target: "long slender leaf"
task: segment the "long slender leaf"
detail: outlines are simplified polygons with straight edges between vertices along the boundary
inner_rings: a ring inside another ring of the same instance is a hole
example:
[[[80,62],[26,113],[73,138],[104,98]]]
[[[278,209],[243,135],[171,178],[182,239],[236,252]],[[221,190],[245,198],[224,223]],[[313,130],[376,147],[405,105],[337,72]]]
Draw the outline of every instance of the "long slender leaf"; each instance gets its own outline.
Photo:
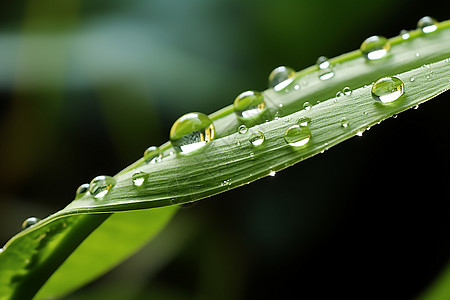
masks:
[[[231,105],[210,116],[216,129],[216,137],[203,151],[190,155],[178,155],[168,142],[161,147],[163,158],[159,163],[147,163],[141,159],[115,176],[116,186],[102,199],[96,199],[88,194],[72,202],[65,208],[12,238],[6,245],[0,256],[0,299],[24,299],[33,296],[43,284],[47,282],[37,296],[41,298],[63,295],[103,273],[126,257],[162,227],[174,212],[177,204],[195,201],[253,181],[320,153],[341,142],[392,116],[428,100],[450,88],[450,21],[440,23],[437,31],[426,34],[419,30],[411,32],[409,40],[398,37],[390,39],[392,49],[385,58],[375,61],[366,61],[359,50],[329,60],[335,71],[334,77],[326,81],[320,80],[318,66],[313,66],[297,73],[293,81],[281,91],[267,90],[263,92],[267,106],[266,117],[251,125],[247,133],[238,133],[240,122],[234,113]],[[403,81],[405,92],[397,101],[387,104],[374,101],[371,92],[373,82],[385,76],[395,76]],[[286,142],[284,136],[289,127],[298,123],[301,119],[307,121],[311,136],[310,141],[301,147],[293,147]],[[131,179],[134,172],[144,172],[150,175],[143,186],[135,187]],[[263,132],[264,142],[257,147],[250,142],[252,133]],[[305,102],[313,104],[310,109],[303,109]],[[350,93],[340,93],[345,87],[349,87]],[[99,264],[92,268],[85,268],[93,264]],[[134,211],[152,208],[158,209]]]

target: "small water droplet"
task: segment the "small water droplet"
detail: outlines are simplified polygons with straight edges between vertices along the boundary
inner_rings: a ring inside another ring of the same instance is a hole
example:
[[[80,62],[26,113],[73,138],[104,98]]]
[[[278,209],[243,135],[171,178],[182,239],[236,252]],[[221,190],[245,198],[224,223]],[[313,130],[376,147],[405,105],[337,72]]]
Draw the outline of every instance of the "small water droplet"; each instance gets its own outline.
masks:
[[[76,193],[75,199],[81,198],[82,196],[86,194],[87,191],[88,193],[89,187],[89,183],[86,183],[81,185],[77,188]]]
[[[300,89],[300,85],[299,84],[295,84],[297,85],[294,85],[294,90],[299,90]]]
[[[393,117],[394,119],[398,117],[398,116],[399,115],[396,114],[392,115],[392,119]]]
[[[403,95],[404,91],[404,84],[399,78],[395,77],[384,77],[375,82],[372,86],[371,93],[374,100],[379,101],[383,103],[389,103],[396,100]]]
[[[162,153],[161,153],[159,148],[155,146],[150,146],[145,150],[143,155],[144,159],[147,163],[155,163],[161,161],[162,157]]]
[[[342,91],[338,91],[336,94],[336,98],[339,98],[344,96],[344,93]]]
[[[390,44],[388,40],[384,37],[380,36],[372,36],[368,38],[361,44],[361,45],[360,49],[364,57],[368,60],[377,60],[382,58],[385,57],[390,49]]]
[[[253,132],[249,140],[252,145],[255,146],[259,146],[263,143],[265,139],[265,135],[260,131]]]
[[[415,80],[414,76],[413,78],[412,76],[410,79],[410,82],[414,82]]]
[[[408,31],[406,30],[401,30],[400,32],[401,38],[402,36],[402,39],[406,40],[410,38],[410,35]]]
[[[248,132],[248,128],[244,125],[240,125],[238,129],[238,133],[240,134],[244,134]]]
[[[358,131],[357,131],[356,135],[361,137],[363,135],[364,131],[365,130],[360,130]]]
[[[311,133],[309,128],[308,126],[304,126],[297,124],[290,126],[286,131],[284,135],[284,138],[287,144],[294,147],[300,147],[306,145],[309,141],[311,137]]]
[[[420,53],[416,53],[415,55],[418,59],[420,57]]]
[[[269,87],[274,89],[275,91],[279,91],[283,89],[289,85],[293,80],[294,75],[295,77],[295,72],[292,68],[284,66],[279,66],[272,71],[269,76]]]
[[[219,185],[224,186],[230,186],[231,184],[231,179],[226,179],[228,180],[225,180]]]
[[[419,107],[419,105],[415,105],[414,107],[413,105],[413,109],[417,110]]]
[[[309,102],[304,102],[303,107],[303,109],[308,110],[310,110],[312,106]]]
[[[213,140],[215,135],[215,131],[214,126],[210,118],[206,114],[195,112],[186,114],[179,118],[173,125],[170,131],[170,141],[175,150],[181,154],[189,154],[202,148]]]
[[[36,217],[30,217],[26,219],[22,224],[22,229],[25,229],[30,227],[34,225],[40,221],[40,219]]]
[[[272,177],[274,177],[276,174],[276,172],[272,170],[271,169],[268,175]]]
[[[238,117],[246,119],[254,117],[259,115],[266,109],[266,104],[264,100],[264,96],[260,93],[256,91],[247,91],[242,93],[235,99],[234,104],[234,111]]]
[[[132,181],[133,185],[137,186],[138,187],[142,186],[148,178],[149,176],[149,174],[141,171],[138,171],[132,175]]]
[[[418,29],[422,30],[422,32],[426,33],[430,33],[436,31],[438,22],[437,21],[437,20],[431,17],[427,16],[425,16],[418,21],[417,26]]]
[[[319,69],[319,79],[322,80],[327,80],[333,77],[334,76],[334,72],[332,69],[327,57],[323,56],[321,56],[317,59],[316,63]]]
[[[348,122],[347,118],[343,117],[340,119],[340,123],[342,127],[347,128],[349,125],[349,120]]]
[[[110,176],[101,175],[94,178],[90,183],[89,191],[91,195],[98,199],[104,197],[114,186],[116,182],[114,178]]]
[[[352,90],[348,87],[344,87],[343,91],[342,91],[344,95],[348,96],[352,94]]]
[[[297,124],[301,125],[302,126],[308,126],[309,122],[310,124],[311,119],[307,117],[303,116],[299,118],[297,122]]]

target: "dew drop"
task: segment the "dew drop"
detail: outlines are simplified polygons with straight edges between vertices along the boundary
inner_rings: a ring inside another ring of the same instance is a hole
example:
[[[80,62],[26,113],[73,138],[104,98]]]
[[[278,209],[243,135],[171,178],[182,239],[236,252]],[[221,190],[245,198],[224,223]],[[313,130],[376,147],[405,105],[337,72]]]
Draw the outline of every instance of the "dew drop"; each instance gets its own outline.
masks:
[[[161,161],[162,157],[162,154],[159,148],[155,146],[150,146],[145,150],[143,155],[145,162],[150,163],[155,163]]]
[[[308,110],[310,110],[312,106],[309,102],[304,102],[303,107],[303,109]]]
[[[419,107],[419,105],[415,105],[414,107],[413,105],[413,109],[417,110]]]
[[[414,76],[413,78],[412,76],[410,79],[410,82],[414,82],[415,80]]]
[[[81,197],[86,194],[89,190],[90,185],[88,184],[90,183],[86,183],[81,185],[77,188],[76,193],[75,199],[77,199]]]
[[[272,170],[271,170],[268,175],[272,177],[274,177],[276,174],[276,172]]]
[[[348,96],[352,94],[352,90],[348,87],[344,87],[343,91],[342,91],[344,95]]]
[[[297,124],[290,126],[286,131],[284,135],[284,138],[287,144],[294,147],[300,147],[305,145],[309,142],[311,135],[311,134],[310,130],[308,126],[304,126]]]
[[[389,103],[396,100],[403,95],[404,91],[404,84],[399,78],[395,77],[384,77],[375,82],[372,86],[371,93],[374,100],[379,101],[383,103]]]
[[[275,91],[279,91],[283,89],[289,85],[293,80],[294,75],[295,77],[295,72],[292,68],[284,66],[279,66],[272,71],[269,76],[269,87],[274,89]]]
[[[249,140],[252,145],[255,146],[259,146],[263,143],[265,139],[265,135],[260,131],[253,132]]]
[[[332,69],[327,57],[323,56],[321,56],[317,59],[316,63],[319,69],[319,79],[322,80],[327,80],[333,77],[334,76],[334,72]]]
[[[427,16],[425,16],[419,20],[417,24],[417,28],[421,30],[422,32],[426,33],[430,33],[436,31],[438,22],[437,21],[437,20],[431,17]]]
[[[420,57],[420,53],[416,53],[415,55],[418,59]]]
[[[363,137],[364,130],[360,130],[358,131],[357,131],[356,135],[361,137],[362,135]]]
[[[244,134],[248,132],[248,128],[244,125],[240,125],[238,129],[238,133],[240,134]]]
[[[364,57],[368,60],[377,60],[382,58],[385,57],[390,49],[390,44],[388,40],[384,37],[380,36],[372,36],[368,38],[361,44],[361,45],[360,49]]]
[[[342,127],[347,128],[349,125],[349,120],[348,122],[347,118],[344,117],[340,119],[340,123]]]
[[[138,171],[132,175],[132,181],[133,185],[139,187],[143,185],[148,178],[149,176],[149,174],[141,171]]]
[[[22,229],[25,229],[30,227],[34,225],[40,221],[40,219],[36,217],[30,217],[26,219],[22,224]]]
[[[344,93],[342,91],[338,91],[336,94],[336,98],[339,98],[344,96]]]
[[[94,178],[90,183],[89,191],[91,195],[98,199],[104,197],[114,186],[116,182],[114,178],[110,176],[101,175]]]
[[[195,112],[186,114],[179,118],[173,125],[170,131],[170,142],[176,151],[181,154],[189,154],[204,147],[214,139],[215,133],[214,125],[208,116],[202,113]]]
[[[401,38],[402,36],[402,39],[406,40],[410,38],[410,35],[408,31],[406,30],[401,30],[400,32]]]
[[[234,104],[234,111],[238,117],[246,119],[254,117],[261,114],[266,108],[266,104],[264,100],[264,96],[260,93],[256,91],[247,91],[242,93],[235,99]]]

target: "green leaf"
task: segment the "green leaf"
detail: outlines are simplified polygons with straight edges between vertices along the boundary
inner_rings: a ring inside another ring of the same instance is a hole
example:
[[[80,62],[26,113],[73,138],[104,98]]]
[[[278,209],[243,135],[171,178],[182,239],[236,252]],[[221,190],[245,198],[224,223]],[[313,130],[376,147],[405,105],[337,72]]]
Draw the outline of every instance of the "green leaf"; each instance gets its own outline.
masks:
[[[327,80],[319,80],[320,71],[315,65],[297,73],[289,85],[279,91],[270,89],[263,92],[266,108],[264,114],[248,123],[248,133],[239,133],[238,128],[242,121],[235,116],[232,105],[210,115],[215,127],[215,139],[201,150],[189,155],[178,155],[168,142],[161,147],[162,160],[156,163],[148,163],[141,159],[115,176],[116,185],[101,199],[93,198],[89,193],[75,200],[65,208],[12,238],[0,255],[0,291],[1,299],[22,299],[31,297],[51,277],[37,296],[42,297],[62,295],[102,274],[129,255],[158,232],[174,212],[177,204],[195,201],[253,181],[320,153],[386,119],[403,111],[420,104],[449,89],[450,61],[450,21],[439,23],[438,29],[434,32],[426,34],[418,30],[410,32],[410,38],[405,40],[400,37],[389,39],[392,47],[387,56],[378,60],[366,61],[359,50],[331,59],[334,76]],[[395,76],[404,83],[404,94],[392,103],[382,103],[374,100],[371,93],[374,81],[387,76]],[[291,126],[296,126],[297,132],[310,137],[308,142],[302,146],[293,146],[286,143],[285,135]],[[149,175],[144,184],[138,187],[133,184],[132,177],[137,172],[144,172]],[[258,147],[251,143],[253,134],[263,134],[264,140]],[[313,105],[310,109],[302,109],[307,101]],[[351,93],[338,93],[348,86]]]

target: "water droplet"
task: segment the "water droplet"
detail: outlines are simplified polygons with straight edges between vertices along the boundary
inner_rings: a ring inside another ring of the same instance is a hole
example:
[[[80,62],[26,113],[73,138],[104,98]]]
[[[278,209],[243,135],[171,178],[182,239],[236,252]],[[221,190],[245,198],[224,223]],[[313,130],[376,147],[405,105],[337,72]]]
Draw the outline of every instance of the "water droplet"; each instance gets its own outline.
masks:
[[[272,177],[274,177],[276,174],[276,172],[272,170],[271,169],[268,175]]]
[[[264,134],[260,131],[253,132],[249,140],[252,145],[254,146],[258,146],[262,144],[264,142],[265,138]]]
[[[419,107],[419,105],[415,105],[414,107],[413,105],[413,109],[417,110]]]
[[[344,95],[344,93],[342,91],[338,91],[336,94],[336,98],[343,97]]]
[[[357,131],[356,135],[361,137],[362,135],[363,137],[364,130],[360,130],[358,131]]]
[[[295,72],[292,68],[284,66],[281,66],[276,68],[270,73],[269,78],[269,87],[273,88],[275,91],[279,91],[283,89],[287,86],[293,81],[293,77],[295,76]]]
[[[414,82],[415,80],[414,76],[413,78],[412,76],[410,79],[410,82]]]
[[[368,38],[361,44],[361,45],[360,49],[364,57],[369,60],[377,60],[382,58],[385,57],[390,49],[390,44],[388,40],[384,37],[380,36],[372,36]]]
[[[95,177],[90,183],[89,193],[98,199],[104,197],[114,186],[116,182],[114,178],[110,176],[105,176],[103,175]]]
[[[77,188],[76,193],[75,199],[77,199],[81,197],[86,194],[87,191],[88,193],[89,187],[89,183],[86,183],[81,185]]]
[[[438,24],[437,20],[431,17],[427,16],[425,16],[419,20],[417,24],[417,28],[421,30],[425,33],[429,33],[434,32],[437,28],[437,24]]]
[[[310,118],[303,116],[299,118],[297,122],[297,124],[301,125],[302,126],[308,126],[308,125],[311,120]]]
[[[144,159],[147,163],[155,163],[161,161],[162,157],[162,153],[161,153],[159,148],[155,146],[150,146],[145,150],[143,155]]]
[[[306,145],[309,141],[311,136],[311,134],[310,130],[308,126],[304,126],[297,124],[290,126],[286,131],[284,135],[284,138],[287,144],[294,147],[298,147]]]
[[[141,171],[138,171],[132,175],[132,179],[133,185],[137,186],[138,187],[142,186],[148,178],[149,176],[149,174]]]
[[[35,217],[30,217],[26,219],[22,224],[22,229],[25,229],[30,227],[34,225],[40,221],[40,219]]]
[[[343,91],[342,91],[344,95],[348,96],[352,94],[352,90],[348,87],[344,87]]]
[[[304,102],[303,107],[303,109],[307,110],[311,109],[312,105],[308,102]]]
[[[389,103],[396,100],[403,95],[404,91],[404,84],[399,78],[395,77],[384,77],[375,82],[372,86],[371,93],[374,100],[384,103]]]
[[[294,85],[294,90],[299,90],[300,89],[300,85],[299,84],[295,84],[297,85]]]
[[[244,134],[248,132],[248,128],[244,125],[240,125],[238,129],[239,134]]]
[[[319,69],[319,79],[322,80],[327,80],[333,77],[334,76],[334,72],[332,69],[327,57],[323,56],[321,56],[317,59],[316,63]]]
[[[410,35],[408,31],[406,30],[401,30],[400,32],[401,38],[402,36],[402,39],[406,40],[410,38]]]
[[[349,121],[344,117],[340,119],[340,123],[342,127],[347,128],[349,125]]]
[[[245,119],[254,117],[261,114],[265,110],[266,106],[263,95],[256,91],[247,91],[242,93],[235,99],[234,104],[234,111],[237,115],[237,116]]]
[[[215,133],[214,125],[208,116],[202,113],[195,112],[186,114],[179,118],[173,125],[170,131],[170,142],[176,151],[182,154],[188,154],[193,152],[202,148],[214,139]]]
[[[416,53],[415,55],[418,59],[420,57],[420,53]]]

